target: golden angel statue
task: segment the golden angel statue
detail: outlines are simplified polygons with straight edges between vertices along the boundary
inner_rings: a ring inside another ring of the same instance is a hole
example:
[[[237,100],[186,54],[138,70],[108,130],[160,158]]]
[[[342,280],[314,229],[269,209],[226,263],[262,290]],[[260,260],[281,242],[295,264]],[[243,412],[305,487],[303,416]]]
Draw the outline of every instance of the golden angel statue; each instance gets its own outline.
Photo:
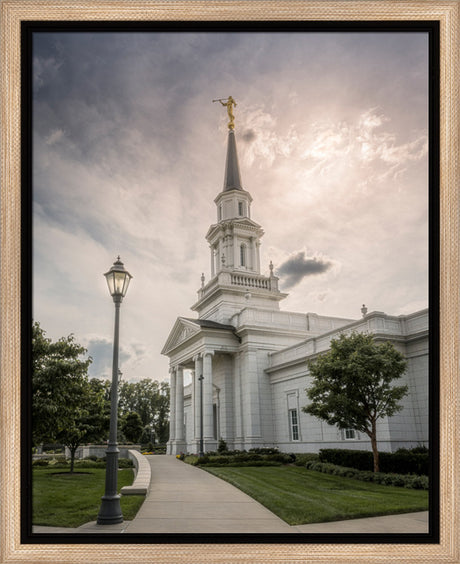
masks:
[[[228,128],[232,130],[234,129],[234,121],[235,117],[233,113],[233,106],[237,105],[235,100],[234,100],[232,96],[230,96],[226,99],[217,99],[212,101],[215,102],[220,102],[223,106],[227,107],[227,110],[229,118]]]

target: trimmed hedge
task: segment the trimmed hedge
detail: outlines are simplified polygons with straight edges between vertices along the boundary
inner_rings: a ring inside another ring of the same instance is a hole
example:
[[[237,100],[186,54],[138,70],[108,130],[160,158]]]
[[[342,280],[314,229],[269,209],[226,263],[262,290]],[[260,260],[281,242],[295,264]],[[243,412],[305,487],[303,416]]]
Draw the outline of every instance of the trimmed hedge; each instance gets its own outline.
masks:
[[[429,451],[423,447],[417,447],[414,449],[399,449],[395,453],[379,452],[379,465],[381,472],[388,473],[428,475],[429,469]],[[372,452],[368,451],[341,449],[321,449],[319,452],[319,458],[320,462],[330,463],[341,466],[349,467],[364,471],[369,471],[373,470],[373,456]]]
[[[74,464],[75,468],[106,468],[106,463],[105,459],[89,457],[84,459],[75,459]],[[32,462],[32,466],[66,468],[70,466],[70,459],[66,460],[64,458],[59,460],[55,459],[39,459]],[[119,458],[118,463],[118,468],[132,468],[134,465],[132,459],[123,458]]]
[[[234,454],[219,454],[207,453],[202,457],[194,459],[190,462],[194,465],[202,466],[206,465],[211,466],[267,466],[287,464],[292,462],[291,455],[280,453],[277,451],[272,454],[259,454],[255,452],[237,452]]]
[[[427,476],[405,475],[393,473],[385,473],[381,472],[375,473],[371,471],[361,471],[354,468],[347,467],[311,460],[305,464],[305,469],[343,477],[355,479],[368,482],[373,482],[378,484],[415,489],[419,489],[428,490],[429,486],[429,481]]]
[[[319,455],[316,453],[303,453],[297,454],[296,452],[295,457],[294,464],[297,466],[303,466],[309,461],[319,461]]]

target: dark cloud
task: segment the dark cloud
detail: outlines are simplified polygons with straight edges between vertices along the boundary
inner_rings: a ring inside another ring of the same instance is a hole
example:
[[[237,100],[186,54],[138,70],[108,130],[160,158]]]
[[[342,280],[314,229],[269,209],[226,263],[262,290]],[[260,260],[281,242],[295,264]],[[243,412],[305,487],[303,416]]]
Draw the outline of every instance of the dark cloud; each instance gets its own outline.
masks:
[[[113,342],[100,338],[94,338],[88,341],[87,347],[89,355],[92,357],[93,361],[88,372],[91,377],[107,378],[111,378],[112,372],[113,350]],[[131,355],[121,348],[119,355],[119,362],[121,369],[124,362],[127,362],[131,357]]]
[[[244,142],[249,143],[253,141],[256,137],[257,136],[255,131],[252,129],[248,129],[244,131],[241,137]]]
[[[299,251],[292,256],[281,265],[277,270],[277,272],[282,279],[284,288],[287,289],[292,287],[299,283],[304,277],[323,273],[327,271],[333,266],[333,262],[317,257],[306,257],[305,252],[303,251]]]

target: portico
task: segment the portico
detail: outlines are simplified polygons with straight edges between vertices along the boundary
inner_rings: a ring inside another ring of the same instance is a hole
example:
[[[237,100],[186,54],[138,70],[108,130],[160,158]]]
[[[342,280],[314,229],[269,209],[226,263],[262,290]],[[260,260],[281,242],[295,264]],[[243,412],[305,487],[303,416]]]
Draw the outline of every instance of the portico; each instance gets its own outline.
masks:
[[[227,440],[233,440],[232,410],[234,402],[232,387],[229,381],[234,365],[234,358],[238,351],[239,341],[232,326],[225,325],[210,321],[179,318],[163,351],[171,358],[170,369],[171,382],[170,391],[170,436],[167,453],[174,454],[189,451],[199,452],[199,445],[202,425],[204,451],[216,450],[218,439],[222,436]],[[184,386],[184,373],[192,381]]]

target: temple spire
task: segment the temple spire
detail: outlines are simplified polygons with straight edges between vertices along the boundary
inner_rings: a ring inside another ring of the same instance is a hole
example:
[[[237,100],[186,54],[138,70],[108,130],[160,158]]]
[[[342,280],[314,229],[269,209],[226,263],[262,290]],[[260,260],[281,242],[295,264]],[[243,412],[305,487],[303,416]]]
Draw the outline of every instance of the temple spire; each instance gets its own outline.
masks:
[[[235,117],[233,113],[233,106],[238,105],[231,95],[227,98],[217,99],[212,102],[220,102],[222,106],[226,107],[229,119],[228,127],[229,131],[225,173],[223,191],[236,190],[243,190],[240,173],[236,147],[236,143],[234,131],[235,124],[234,123]]]
[[[229,130],[226,162],[223,191],[236,190],[243,190],[240,173],[237,152],[235,135],[233,130]]]

